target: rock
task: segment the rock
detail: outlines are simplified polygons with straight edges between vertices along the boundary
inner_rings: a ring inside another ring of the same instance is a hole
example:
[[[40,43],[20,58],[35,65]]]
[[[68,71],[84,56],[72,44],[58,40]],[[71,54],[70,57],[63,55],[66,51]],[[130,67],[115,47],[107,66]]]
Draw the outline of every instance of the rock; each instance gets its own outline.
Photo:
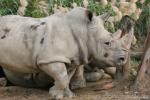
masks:
[[[84,74],[86,81],[91,82],[95,82],[99,80],[103,77],[104,71],[103,70],[99,70],[101,71],[93,72],[85,73],[85,76]]]
[[[137,71],[135,69],[131,69],[131,73],[134,77],[135,76],[137,75]]]
[[[104,73],[103,75],[103,79],[111,79],[112,77],[108,74]]]
[[[109,68],[105,68],[105,72],[111,75],[111,76],[115,75],[116,71],[116,67],[107,67]]]
[[[5,77],[1,77],[0,80],[0,86],[5,87],[7,84],[7,79]]]

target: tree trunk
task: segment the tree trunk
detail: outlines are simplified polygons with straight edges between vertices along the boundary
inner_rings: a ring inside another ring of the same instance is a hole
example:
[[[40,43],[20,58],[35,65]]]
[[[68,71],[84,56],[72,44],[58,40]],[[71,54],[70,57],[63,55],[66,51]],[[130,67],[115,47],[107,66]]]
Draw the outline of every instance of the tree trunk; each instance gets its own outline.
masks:
[[[145,44],[144,53],[142,60],[139,66],[138,72],[135,82],[134,86],[135,85],[137,89],[141,90],[142,89],[150,89],[150,31],[149,33],[146,40]]]
[[[135,88],[133,89],[137,88],[135,89],[142,90],[146,90],[146,89],[150,90],[150,16],[148,17],[147,18],[148,25],[147,28],[147,35],[144,46],[144,53],[140,64],[138,68],[138,73],[135,80],[134,85]]]

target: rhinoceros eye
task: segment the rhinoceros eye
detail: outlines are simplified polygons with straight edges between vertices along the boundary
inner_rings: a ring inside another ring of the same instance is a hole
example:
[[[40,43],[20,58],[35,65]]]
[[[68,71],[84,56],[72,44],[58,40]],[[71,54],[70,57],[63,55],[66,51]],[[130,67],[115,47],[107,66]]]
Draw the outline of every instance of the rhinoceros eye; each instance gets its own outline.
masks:
[[[112,45],[111,44],[110,42],[105,42],[104,44],[108,46]]]

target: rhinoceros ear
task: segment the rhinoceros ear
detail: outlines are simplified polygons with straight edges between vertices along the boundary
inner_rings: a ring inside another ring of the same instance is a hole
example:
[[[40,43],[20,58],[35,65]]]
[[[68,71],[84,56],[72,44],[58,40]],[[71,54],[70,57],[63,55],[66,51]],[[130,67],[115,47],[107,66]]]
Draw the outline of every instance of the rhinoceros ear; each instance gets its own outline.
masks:
[[[121,37],[122,33],[122,31],[120,29],[118,30],[114,33],[113,34],[113,38],[115,39],[119,39]]]
[[[110,16],[111,15],[107,13],[103,13],[105,14],[100,15],[100,17],[103,21],[107,21]]]
[[[93,14],[94,13],[90,12],[92,11],[86,10],[86,14],[90,22],[91,20],[92,22]]]

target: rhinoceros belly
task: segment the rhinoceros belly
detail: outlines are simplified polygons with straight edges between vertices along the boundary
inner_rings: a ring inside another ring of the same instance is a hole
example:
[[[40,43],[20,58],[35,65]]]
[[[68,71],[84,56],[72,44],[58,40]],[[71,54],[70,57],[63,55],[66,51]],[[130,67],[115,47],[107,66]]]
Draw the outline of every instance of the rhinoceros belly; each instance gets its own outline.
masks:
[[[22,42],[21,37],[15,38],[14,40],[14,37],[9,37],[11,38],[7,38],[3,40],[0,40],[0,66],[4,67],[5,68],[10,70],[15,71],[26,73],[32,73],[37,70],[36,69],[34,64],[34,63],[32,59],[33,58],[32,56],[32,52],[26,48],[24,44]]]
[[[38,21],[31,18],[27,18],[19,16],[5,16],[0,18],[0,66],[1,66],[9,70],[21,72],[26,73],[34,73],[32,72],[36,71],[35,62],[35,57],[33,57],[34,53],[34,44],[36,36],[38,36],[38,34],[42,34],[42,32],[37,32],[37,30],[33,28],[34,24],[36,27],[36,25],[38,22]]]

